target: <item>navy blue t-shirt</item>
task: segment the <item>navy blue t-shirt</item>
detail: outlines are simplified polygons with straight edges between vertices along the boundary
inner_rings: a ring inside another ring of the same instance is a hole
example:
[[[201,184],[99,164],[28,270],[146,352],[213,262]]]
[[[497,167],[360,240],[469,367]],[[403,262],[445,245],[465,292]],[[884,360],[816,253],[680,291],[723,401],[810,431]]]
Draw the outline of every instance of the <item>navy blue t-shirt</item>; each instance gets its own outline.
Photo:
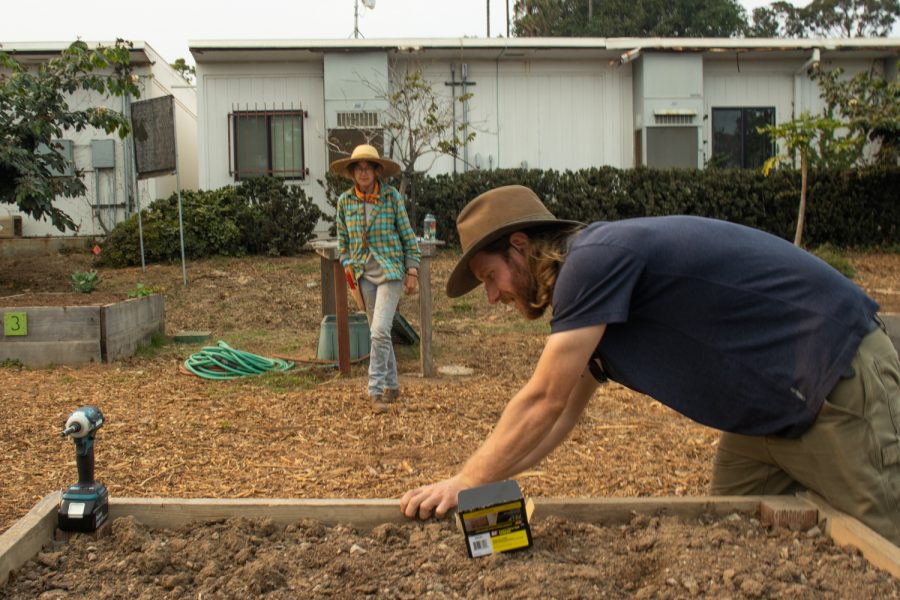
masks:
[[[610,379],[652,397],[700,423],[727,431],[752,435],[798,436],[812,424],[825,398],[842,374],[846,373],[860,341],[870,329],[878,305],[849,280],[812,254],[768,233],[723,221],[687,216],[668,216],[595,223],[576,235],[559,275],[553,297],[552,333],[600,324],[608,325],[595,354]]]

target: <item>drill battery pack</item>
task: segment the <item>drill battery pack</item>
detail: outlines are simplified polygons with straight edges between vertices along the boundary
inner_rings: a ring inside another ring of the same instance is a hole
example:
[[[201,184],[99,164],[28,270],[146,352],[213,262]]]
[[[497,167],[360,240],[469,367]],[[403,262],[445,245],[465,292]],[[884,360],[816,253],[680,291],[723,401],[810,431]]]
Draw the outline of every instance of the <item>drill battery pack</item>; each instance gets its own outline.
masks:
[[[58,513],[58,528],[64,531],[93,533],[107,520],[109,513],[109,498],[107,490],[103,484],[95,482],[91,485],[71,485],[63,494]]]
[[[533,501],[524,499],[518,483],[512,479],[460,491],[458,497],[457,526],[465,534],[468,557],[472,558],[527,548],[532,545],[532,537],[529,522],[533,509]]]

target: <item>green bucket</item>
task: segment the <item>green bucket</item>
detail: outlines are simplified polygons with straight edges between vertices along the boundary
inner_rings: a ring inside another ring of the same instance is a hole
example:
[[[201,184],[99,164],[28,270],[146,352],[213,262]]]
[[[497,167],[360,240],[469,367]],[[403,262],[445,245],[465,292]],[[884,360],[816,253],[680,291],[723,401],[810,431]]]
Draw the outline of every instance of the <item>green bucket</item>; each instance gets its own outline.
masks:
[[[348,316],[349,325],[350,353],[350,360],[356,360],[370,354],[370,334],[367,319],[365,313],[353,313]],[[336,322],[336,315],[326,315],[321,321],[317,355],[318,360],[338,361],[338,348]]]

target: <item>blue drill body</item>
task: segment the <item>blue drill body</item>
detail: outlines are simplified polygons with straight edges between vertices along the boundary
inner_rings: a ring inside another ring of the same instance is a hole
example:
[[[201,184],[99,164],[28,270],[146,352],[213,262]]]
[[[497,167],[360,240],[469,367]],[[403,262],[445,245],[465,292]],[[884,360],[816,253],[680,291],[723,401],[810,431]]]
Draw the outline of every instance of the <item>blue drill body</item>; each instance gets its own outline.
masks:
[[[67,421],[64,430],[60,433],[60,437],[72,436],[76,451],[76,463],[78,474],[78,483],[70,486],[63,493],[58,515],[58,523],[61,530],[69,531],[92,532],[102,525],[108,517],[108,493],[104,485],[94,480],[94,441],[97,430],[103,425],[104,418],[100,410],[93,406],[84,406],[74,411]]]

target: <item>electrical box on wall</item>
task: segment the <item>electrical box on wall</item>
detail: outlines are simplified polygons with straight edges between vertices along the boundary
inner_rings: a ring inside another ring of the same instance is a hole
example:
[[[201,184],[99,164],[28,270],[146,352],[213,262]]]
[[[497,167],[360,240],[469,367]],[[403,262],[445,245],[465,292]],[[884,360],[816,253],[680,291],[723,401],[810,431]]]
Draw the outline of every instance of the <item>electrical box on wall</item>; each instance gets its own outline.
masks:
[[[108,139],[106,140],[91,140],[91,147],[92,166],[94,169],[111,168],[115,168],[115,144],[114,140]]]

